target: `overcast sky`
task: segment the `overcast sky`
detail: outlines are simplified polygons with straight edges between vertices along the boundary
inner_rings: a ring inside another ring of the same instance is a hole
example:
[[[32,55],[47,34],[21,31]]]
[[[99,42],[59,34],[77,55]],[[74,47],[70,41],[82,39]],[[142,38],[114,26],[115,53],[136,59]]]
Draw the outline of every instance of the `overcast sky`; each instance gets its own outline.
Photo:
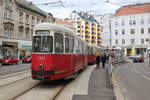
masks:
[[[32,2],[38,6],[38,7],[47,12],[48,12],[52,13],[54,17],[63,18],[67,18],[71,13],[71,12],[75,10],[76,11],[81,12],[79,11],[90,12],[94,12],[99,15],[101,14],[110,13],[115,13],[115,9],[116,10],[122,6],[126,5],[131,4],[143,3],[150,2],[149,0],[109,0],[109,2],[105,2],[108,0],[28,0],[26,1]],[[50,3],[52,4],[45,5],[45,3]],[[41,5],[42,4],[44,5]]]

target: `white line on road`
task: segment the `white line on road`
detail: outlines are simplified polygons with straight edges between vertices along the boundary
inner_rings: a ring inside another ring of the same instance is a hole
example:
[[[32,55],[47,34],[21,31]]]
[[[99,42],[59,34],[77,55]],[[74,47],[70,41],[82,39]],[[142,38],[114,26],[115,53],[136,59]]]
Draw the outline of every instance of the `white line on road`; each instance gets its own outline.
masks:
[[[142,77],[148,80],[150,80],[150,78],[144,75],[142,75]]]
[[[133,66],[133,71],[135,71],[135,73],[139,74],[139,73],[136,69],[134,64]]]

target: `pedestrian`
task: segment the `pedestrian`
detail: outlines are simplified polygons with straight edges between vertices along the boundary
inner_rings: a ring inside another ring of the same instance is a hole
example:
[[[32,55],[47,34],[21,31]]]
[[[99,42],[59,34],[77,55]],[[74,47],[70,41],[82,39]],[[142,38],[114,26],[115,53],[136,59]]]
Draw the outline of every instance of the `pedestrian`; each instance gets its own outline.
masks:
[[[100,67],[99,63],[100,65],[100,58],[101,60],[100,55],[101,54],[97,54],[96,59],[96,68],[99,68]]]
[[[105,68],[105,64],[107,59],[105,52],[101,57],[102,67]]]
[[[109,59],[109,54],[107,54],[106,57],[106,62],[108,65]]]

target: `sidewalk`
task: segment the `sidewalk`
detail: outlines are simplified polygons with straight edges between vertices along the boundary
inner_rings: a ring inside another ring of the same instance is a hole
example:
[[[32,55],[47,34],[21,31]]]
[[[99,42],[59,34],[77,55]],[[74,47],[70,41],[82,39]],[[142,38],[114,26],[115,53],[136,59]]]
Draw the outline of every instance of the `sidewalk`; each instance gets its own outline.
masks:
[[[114,92],[112,88],[110,87],[108,73],[107,75],[106,69],[100,68],[98,69],[94,69],[94,70],[91,75],[89,85],[88,91],[88,95],[74,95],[72,99],[73,100],[116,100]],[[108,66],[107,64],[106,67]]]

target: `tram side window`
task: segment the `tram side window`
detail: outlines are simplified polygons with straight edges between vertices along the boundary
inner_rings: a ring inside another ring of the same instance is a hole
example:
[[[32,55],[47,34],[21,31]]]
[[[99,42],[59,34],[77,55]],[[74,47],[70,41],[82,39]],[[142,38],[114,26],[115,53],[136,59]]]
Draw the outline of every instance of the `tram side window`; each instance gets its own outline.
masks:
[[[43,36],[42,41],[42,52],[47,53],[51,53],[53,50],[53,38],[50,36]]]
[[[69,53],[69,38],[67,36],[65,39],[65,53]]]
[[[73,53],[74,49],[74,40],[75,39],[71,38],[69,40],[69,49],[70,53]]]
[[[41,52],[41,36],[34,36],[33,39],[33,46],[32,44],[33,48],[33,52]]]
[[[63,53],[63,34],[59,33],[55,33],[54,38],[55,36],[55,53]]]
[[[79,39],[78,43],[79,47],[79,54],[82,54],[82,43]]]
[[[75,39],[75,53],[79,54],[79,43],[76,37]]]

